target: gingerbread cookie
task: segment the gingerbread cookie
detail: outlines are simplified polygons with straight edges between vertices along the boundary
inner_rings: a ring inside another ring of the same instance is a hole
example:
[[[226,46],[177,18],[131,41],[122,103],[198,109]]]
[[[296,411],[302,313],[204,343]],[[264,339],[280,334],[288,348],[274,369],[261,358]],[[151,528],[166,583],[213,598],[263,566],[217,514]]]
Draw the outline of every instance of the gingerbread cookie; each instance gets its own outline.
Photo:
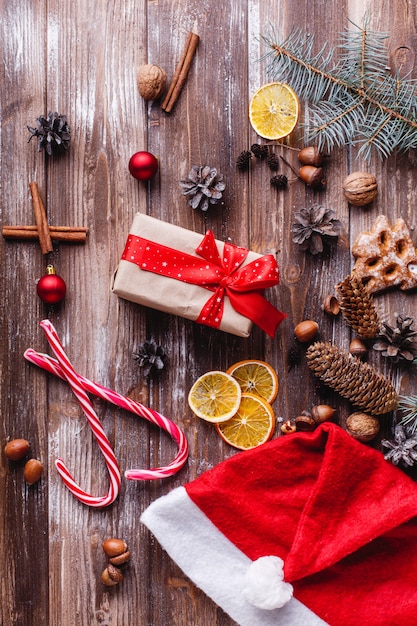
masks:
[[[413,289],[417,287],[417,252],[415,248],[405,221],[401,218],[397,219],[392,227],[385,216],[379,215],[371,230],[360,234],[352,246],[352,253],[356,260],[352,274],[362,280],[368,293],[377,293],[393,287],[398,287],[404,291]]]

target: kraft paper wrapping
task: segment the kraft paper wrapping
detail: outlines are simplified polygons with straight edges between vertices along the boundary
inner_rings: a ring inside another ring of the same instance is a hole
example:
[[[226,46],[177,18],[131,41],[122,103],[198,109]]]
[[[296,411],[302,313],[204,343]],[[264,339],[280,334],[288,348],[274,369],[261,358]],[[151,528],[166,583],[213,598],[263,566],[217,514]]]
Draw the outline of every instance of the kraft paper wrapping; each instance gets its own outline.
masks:
[[[136,264],[122,259],[113,277],[112,289],[113,293],[122,298],[138,304],[195,321],[198,317],[203,306],[211,296],[212,292],[204,288],[140,269]],[[203,239],[204,235],[159,220],[137,212],[135,216],[129,233],[189,254],[198,257],[195,251]],[[248,337],[251,331],[252,321],[236,312],[230,304],[229,298],[225,295],[224,304],[224,311],[220,326],[220,330],[242,337]],[[250,250],[242,266],[262,256]],[[225,243],[215,240],[221,254]]]

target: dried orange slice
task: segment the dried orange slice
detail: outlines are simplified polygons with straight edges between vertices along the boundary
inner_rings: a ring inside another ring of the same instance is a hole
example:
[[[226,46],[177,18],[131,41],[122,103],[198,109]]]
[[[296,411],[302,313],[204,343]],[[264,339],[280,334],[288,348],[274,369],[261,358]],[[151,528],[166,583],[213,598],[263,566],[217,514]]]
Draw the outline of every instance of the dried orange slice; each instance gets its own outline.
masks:
[[[235,414],[239,407],[241,399],[241,389],[235,378],[222,371],[211,371],[204,374],[196,380],[190,390],[188,397],[188,402],[191,409],[197,416],[207,421],[214,423],[225,421],[229,419]]]
[[[271,405],[260,397],[253,394],[242,393],[240,404],[236,414],[226,421],[215,424],[216,430],[224,441],[238,449],[247,450],[258,446],[266,442],[272,437],[275,427],[275,416],[273,411]]]
[[[294,129],[298,121],[300,107],[298,97],[291,87],[284,83],[274,82],[261,86],[252,97],[249,108],[249,117],[252,127],[258,135],[266,139],[273,140],[281,139],[289,135]]]
[[[266,362],[252,359],[253,360],[244,360],[236,363],[227,369],[227,373],[235,378],[239,384],[243,393],[252,393],[258,395],[271,404],[275,399],[277,395],[279,387],[279,383],[277,375],[273,367]]]

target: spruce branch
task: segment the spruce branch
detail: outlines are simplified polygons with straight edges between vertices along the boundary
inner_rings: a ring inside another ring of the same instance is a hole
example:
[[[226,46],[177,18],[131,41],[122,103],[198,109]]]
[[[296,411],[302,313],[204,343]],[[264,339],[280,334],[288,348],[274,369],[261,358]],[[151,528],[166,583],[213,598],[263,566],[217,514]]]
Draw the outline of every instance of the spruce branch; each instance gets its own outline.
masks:
[[[399,67],[393,73],[388,65],[386,46],[387,35],[369,29],[369,16],[365,16],[362,28],[352,23],[354,29],[341,34],[338,46],[331,48],[326,43],[317,53],[313,52],[314,36],[296,28],[282,43],[278,43],[275,36],[262,36],[269,50],[263,57],[269,61],[267,69],[273,80],[282,80],[288,83],[309,106],[309,118],[306,128],[309,141],[316,141],[321,152],[331,151],[334,147],[347,144],[360,145],[358,154],[368,161],[374,149],[381,159],[387,157],[395,150],[404,152],[417,146],[417,93],[414,79],[400,78]]]

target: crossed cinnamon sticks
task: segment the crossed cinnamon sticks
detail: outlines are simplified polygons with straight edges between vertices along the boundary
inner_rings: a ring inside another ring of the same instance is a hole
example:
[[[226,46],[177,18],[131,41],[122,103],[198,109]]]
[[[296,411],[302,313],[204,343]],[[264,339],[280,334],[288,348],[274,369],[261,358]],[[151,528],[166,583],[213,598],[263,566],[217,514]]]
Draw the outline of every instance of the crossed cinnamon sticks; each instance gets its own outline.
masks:
[[[199,36],[193,32],[189,32],[184,48],[166,95],[160,107],[167,113],[171,112],[178,99],[189,72],[193,58],[199,42]]]
[[[88,229],[84,227],[56,226],[49,226],[45,209],[36,182],[31,182],[29,185],[31,193],[36,226],[17,225],[13,226],[4,226],[2,230],[3,237],[8,239],[39,240],[42,254],[46,254],[53,251],[53,247],[52,240],[72,242],[73,243],[84,243],[86,240]]]

